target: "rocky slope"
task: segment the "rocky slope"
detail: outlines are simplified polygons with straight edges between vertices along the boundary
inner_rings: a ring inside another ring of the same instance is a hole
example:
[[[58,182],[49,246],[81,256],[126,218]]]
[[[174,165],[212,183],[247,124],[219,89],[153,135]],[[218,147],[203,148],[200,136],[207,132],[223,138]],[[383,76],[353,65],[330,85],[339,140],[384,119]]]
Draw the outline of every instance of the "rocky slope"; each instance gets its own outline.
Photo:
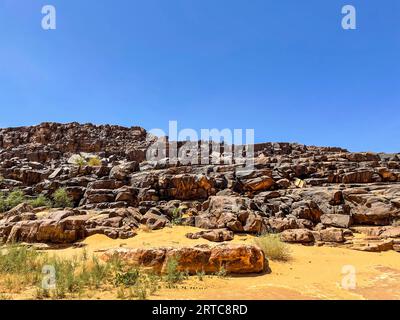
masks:
[[[28,198],[42,194],[50,198],[58,188],[64,188],[73,200],[74,208],[53,209],[43,213],[43,208],[35,209],[24,203],[0,216],[0,237],[5,242],[22,241],[26,242],[73,243],[90,235],[101,233],[113,238],[126,238],[135,236],[135,229],[144,224],[155,230],[176,223],[200,227],[211,231],[187,237],[204,237],[212,241],[230,240],[233,233],[250,233],[279,232],[284,241],[295,243],[316,244],[324,243],[344,246],[367,251],[400,250],[400,212],[400,154],[351,153],[344,149],[308,146],[286,143],[265,143],[255,145],[254,170],[246,170],[241,163],[209,165],[183,165],[164,159],[157,161],[146,161],[146,151],[156,139],[140,127],[101,126],[72,124],[43,123],[38,126],[0,129],[0,189],[6,194],[15,189],[23,190]],[[84,158],[97,156],[102,162],[95,166],[77,165],[76,158],[79,153]],[[361,240],[353,235],[360,232],[366,236]]]

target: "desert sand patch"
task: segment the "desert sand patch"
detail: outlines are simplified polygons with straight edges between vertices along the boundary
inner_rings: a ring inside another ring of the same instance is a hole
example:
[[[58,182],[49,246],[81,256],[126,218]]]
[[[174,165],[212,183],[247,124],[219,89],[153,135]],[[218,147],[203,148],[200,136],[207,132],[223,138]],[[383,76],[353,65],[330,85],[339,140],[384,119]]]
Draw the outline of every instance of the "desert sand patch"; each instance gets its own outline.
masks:
[[[212,276],[206,276],[201,281],[195,276],[191,277],[180,287],[176,289],[163,289],[157,292],[151,299],[247,299],[251,300],[276,299],[400,299],[400,263],[399,254],[393,251],[378,253],[362,252],[343,248],[294,245],[290,245],[292,259],[287,262],[281,262],[269,261],[271,273],[259,275],[241,276],[230,276],[223,278]],[[88,253],[96,254],[108,248],[122,247],[131,248],[143,247],[178,246],[202,244],[210,244],[208,240],[202,239],[191,240],[185,237],[186,233],[200,230],[192,227],[177,226],[155,231],[139,231],[137,236],[124,240],[120,239],[114,240],[102,235],[94,235],[82,241],[83,248],[69,248],[49,251],[66,258],[81,254],[84,250]],[[352,290],[345,290],[341,285],[343,277],[342,268],[346,265],[354,266],[356,273],[356,288]],[[111,290],[94,293],[92,299],[116,299],[115,292]],[[247,235],[236,235],[232,243],[253,243],[253,236]]]

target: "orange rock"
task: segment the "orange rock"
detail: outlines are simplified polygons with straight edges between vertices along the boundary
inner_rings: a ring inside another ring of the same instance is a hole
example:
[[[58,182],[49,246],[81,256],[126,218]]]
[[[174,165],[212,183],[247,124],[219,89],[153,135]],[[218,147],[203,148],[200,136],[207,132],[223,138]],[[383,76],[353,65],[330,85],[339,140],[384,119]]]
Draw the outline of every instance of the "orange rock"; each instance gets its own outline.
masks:
[[[180,271],[185,271],[192,275],[202,271],[209,274],[215,273],[223,269],[228,273],[240,274],[255,273],[260,273],[266,271],[268,267],[268,263],[263,252],[259,247],[252,245],[218,245],[216,246],[202,245],[191,247],[171,248],[173,247],[149,248],[138,248],[134,249],[122,248],[108,250],[102,254],[101,258],[106,262],[116,256],[132,266],[149,268],[157,272],[166,272],[168,263],[172,259],[176,259],[178,263],[177,269]]]

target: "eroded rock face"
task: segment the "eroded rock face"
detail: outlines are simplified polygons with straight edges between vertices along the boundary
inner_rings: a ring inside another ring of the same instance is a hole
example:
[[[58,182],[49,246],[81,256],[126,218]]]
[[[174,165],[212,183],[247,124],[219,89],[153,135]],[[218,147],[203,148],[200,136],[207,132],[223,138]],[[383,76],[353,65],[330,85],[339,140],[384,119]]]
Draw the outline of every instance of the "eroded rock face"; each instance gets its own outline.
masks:
[[[73,243],[94,234],[104,234],[112,238],[128,238],[135,235],[135,230],[139,225],[140,214],[134,208],[126,208],[107,211],[99,212],[88,212],[76,210],[68,210],[54,211],[43,217],[38,217],[35,213],[25,212],[24,214],[18,215],[18,219],[9,219],[16,216],[10,216],[0,220],[0,235],[3,242],[10,243],[21,242],[36,243],[51,243],[60,244]]]
[[[261,249],[256,246],[244,245],[220,245],[216,246],[200,245],[199,246],[175,248],[145,248],[129,249],[125,248],[111,249],[103,253],[101,257],[103,260],[108,261],[116,255],[131,266],[149,268],[157,272],[165,272],[169,260],[176,259],[178,263],[177,270],[187,272],[190,274],[195,274],[203,271],[208,274],[217,273],[223,268],[227,273],[236,274],[259,273],[266,271],[268,267],[268,263]]]
[[[254,168],[245,167],[243,161],[226,161],[227,155],[222,148],[213,151],[208,158],[220,160],[209,164],[190,164],[183,161],[171,161],[166,154],[164,159],[156,161],[146,159],[146,153],[157,139],[139,127],[101,126],[73,123],[68,124],[44,123],[37,126],[0,129],[0,189],[6,194],[15,189],[21,189],[29,198],[42,194],[51,197],[58,188],[65,188],[78,211],[61,219],[37,217],[33,209],[24,204],[6,213],[0,214],[0,237],[5,241],[19,241],[72,242],[96,233],[103,233],[113,238],[133,236],[140,222],[155,230],[171,225],[177,214],[184,214],[179,223],[209,230],[226,229],[222,237],[218,231],[203,233],[209,240],[229,239],[231,232],[258,234],[269,232],[279,232],[289,242],[311,243],[315,242],[344,243],[339,229],[346,235],[347,229],[360,226],[373,226],[388,227],[393,223],[400,222],[400,154],[352,153],[344,149],[332,147],[316,147],[290,143],[263,143],[254,145]],[[77,165],[76,160],[81,157],[88,159],[93,156],[99,157],[99,166]],[[124,210],[130,214],[118,215],[119,210]]]

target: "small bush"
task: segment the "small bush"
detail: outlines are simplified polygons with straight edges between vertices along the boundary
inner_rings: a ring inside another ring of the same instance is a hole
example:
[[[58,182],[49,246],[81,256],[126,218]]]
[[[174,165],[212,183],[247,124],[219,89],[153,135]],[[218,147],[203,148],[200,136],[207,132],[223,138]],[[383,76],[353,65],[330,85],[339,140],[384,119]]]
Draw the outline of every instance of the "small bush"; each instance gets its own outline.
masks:
[[[290,251],[288,245],[281,241],[279,235],[275,234],[266,234],[257,238],[256,238],[255,242],[263,251],[266,257],[272,260],[285,261],[289,260],[291,256]]]
[[[203,279],[205,275],[205,271],[203,270],[200,272],[198,272],[196,273],[199,280],[199,281],[203,281]]]
[[[86,289],[110,289],[110,286],[115,285],[119,299],[146,299],[153,294],[161,287],[160,282],[162,278],[158,275],[141,272],[137,269],[123,270],[120,259],[104,262],[100,260],[94,255],[89,258],[84,254],[67,259],[56,256],[51,256],[44,252],[33,250],[25,246],[10,245],[0,248],[0,286],[12,293],[18,293],[33,288],[37,290],[31,293],[37,299],[68,299],[76,297],[80,298],[84,294],[92,294]],[[50,266],[54,268],[55,274],[55,287],[49,288],[43,287],[43,266]],[[176,271],[176,264],[171,264],[170,271],[170,277],[174,283],[182,278],[182,274]]]
[[[38,197],[33,200],[30,200],[29,203],[31,206],[35,208],[40,207],[52,207],[52,203],[50,199],[43,195],[39,195]]]
[[[67,207],[71,207],[73,206],[72,199],[64,188],[60,188],[56,190],[53,195],[54,205],[56,207],[60,207],[64,208]]]
[[[172,224],[174,225],[178,225],[182,224],[182,209],[180,208],[174,208],[172,212]]]
[[[135,269],[133,269],[126,272],[121,272],[116,274],[114,283],[117,286],[123,285],[127,287],[132,286],[136,284],[139,278],[140,274],[139,270]]]
[[[95,157],[90,158],[87,164],[89,165],[87,166],[97,167],[102,165],[101,159],[99,157],[95,156]]]
[[[134,296],[136,296],[138,300],[146,300],[148,293],[147,294],[148,288],[147,290],[147,285],[146,281],[139,280],[137,284],[137,285],[134,286],[133,290]]]
[[[170,284],[174,284],[180,282],[185,278],[185,274],[182,272],[178,271],[178,266],[179,264],[177,258],[169,258],[167,264],[166,269],[166,281]]]
[[[24,202],[25,201],[25,197],[24,193],[20,190],[15,190],[10,193],[7,198],[7,203],[10,209]]]
[[[87,161],[81,156],[77,157],[77,158],[73,160],[75,164],[76,165],[80,167],[87,165]]]
[[[92,256],[92,262],[93,266],[90,270],[90,283],[96,287],[96,289],[100,287],[102,283],[106,282],[107,279],[110,273],[110,265],[108,264],[102,264],[96,256]]]
[[[4,193],[0,193],[0,211],[1,213],[7,211],[6,196],[5,198]]]
[[[0,273],[15,274],[22,274],[26,275],[31,272],[39,271],[41,266],[40,263],[39,254],[37,251],[29,249],[24,247],[13,245],[3,250],[0,255]]]
[[[215,275],[221,278],[222,278],[227,276],[227,272],[225,268],[224,267],[223,265]]]
[[[19,190],[16,190],[11,192],[8,196],[5,196],[2,192],[0,195],[0,212],[4,212],[9,210],[22,203],[26,200],[23,192]]]

